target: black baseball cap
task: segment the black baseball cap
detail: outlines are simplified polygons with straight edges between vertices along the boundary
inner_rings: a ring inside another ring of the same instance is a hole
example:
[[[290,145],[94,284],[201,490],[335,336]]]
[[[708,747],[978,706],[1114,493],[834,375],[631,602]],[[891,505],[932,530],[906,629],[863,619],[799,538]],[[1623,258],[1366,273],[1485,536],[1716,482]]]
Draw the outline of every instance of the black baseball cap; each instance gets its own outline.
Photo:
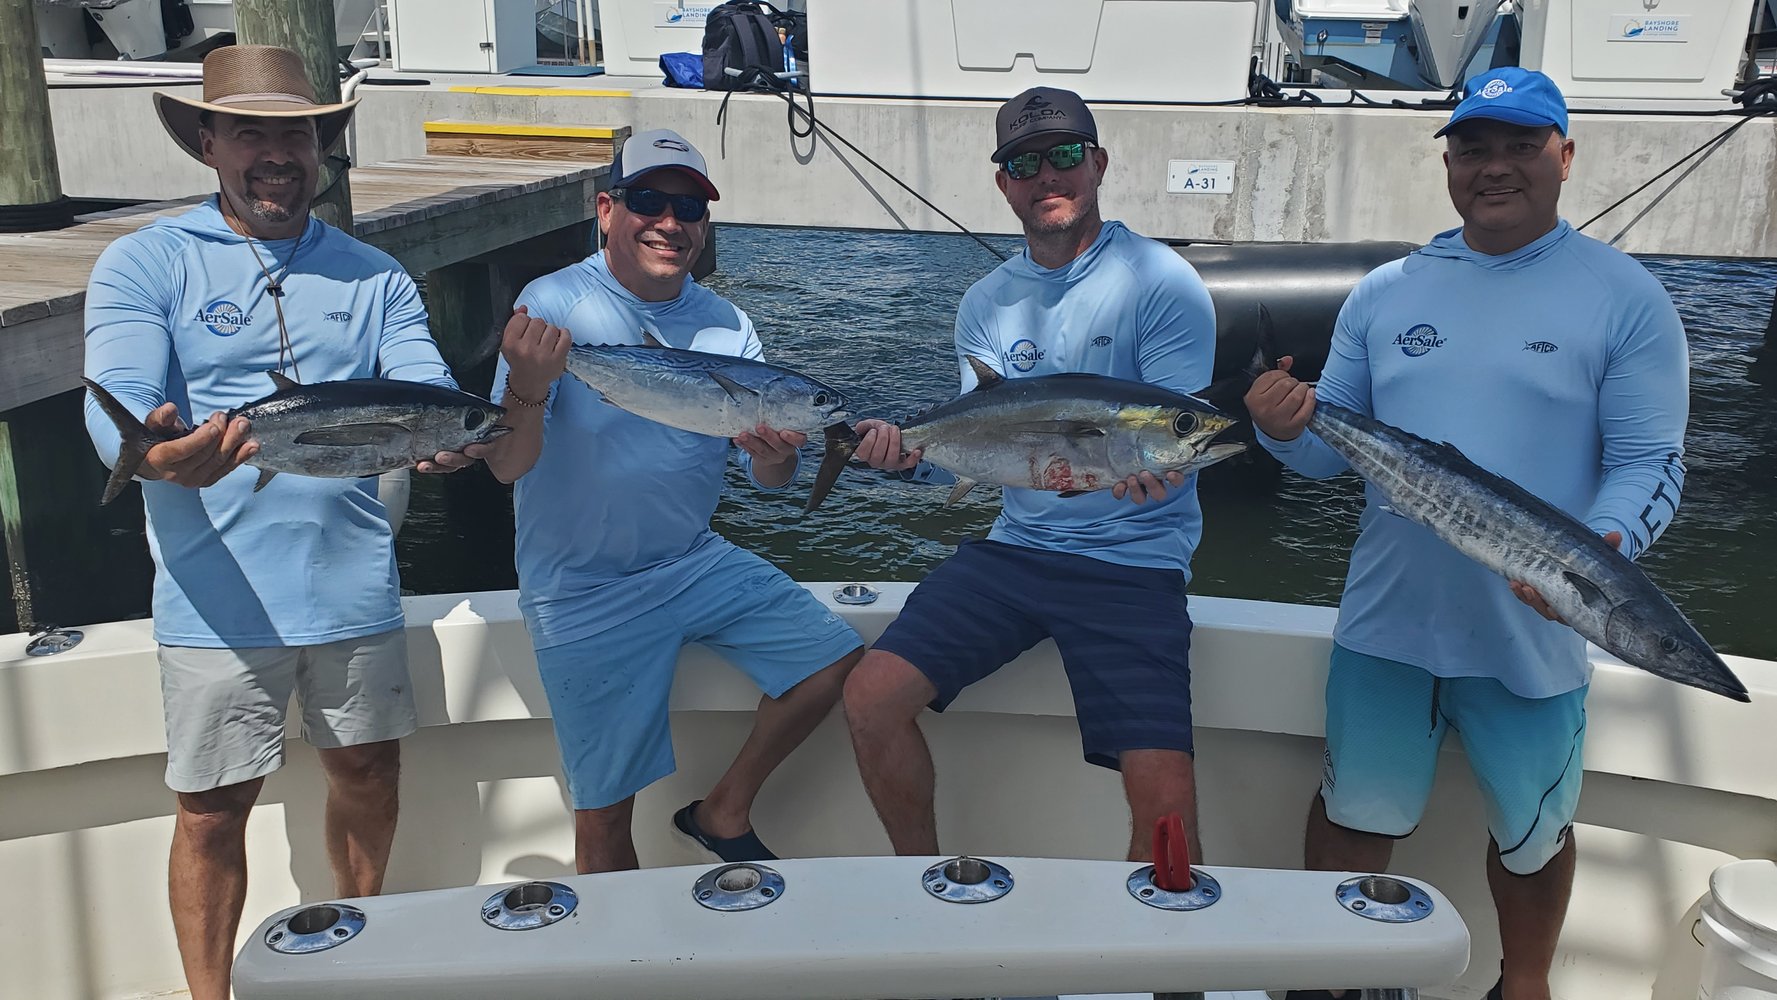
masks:
[[[1076,137],[1097,143],[1098,136],[1093,116],[1079,95],[1067,90],[1048,87],[1034,87],[1021,92],[1001,106],[996,117],[996,148],[991,158],[996,163],[1005,161],[1015,146],[1037,136]]]

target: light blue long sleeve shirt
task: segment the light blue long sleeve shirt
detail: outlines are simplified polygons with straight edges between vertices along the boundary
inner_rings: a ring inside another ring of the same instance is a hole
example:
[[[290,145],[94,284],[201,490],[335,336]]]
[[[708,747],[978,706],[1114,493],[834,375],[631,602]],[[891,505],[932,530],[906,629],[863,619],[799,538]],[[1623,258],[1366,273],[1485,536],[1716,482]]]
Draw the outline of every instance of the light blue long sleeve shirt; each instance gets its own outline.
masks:
[[[1178,253],[1113,221],[1105,223],[1089,249],[1061,268],[1047,269],[1034,262],[1026,250],[974,284],[963,296],[956,321],[955,340],[964,394],[978,384],[967,356],[974,355],[1007,379],[1078,371],[1151,383],[1182,393],[1195,393],[1210,384],[1217,330],[1213,302],[1199,275]],[[1024,488],[1003,488],[1003,508],[989,532],[990,540],[1082,555],[1117,564],[1178,570],[1190,579],[1190,561],[1203,529],[1194,473],[1179,489],[1169,489],[1167,499],[1137,505],[1106,490],[1073,497]],[[955,482],[955,475],[922,461],[907,478],[934,483]]]
[[[1441,234],[1424,249],[1366,275],[1342,308],[1316,398],[1356,410],[1434,441],[1448,441],[1482,467],[1504,476],[1602,533],[1621,531],[1623,553],[1638,557],[1668,525],[1679,504],[1689,397],[1688,349],[1682,324],[1666,291],[1638,262],[1562,223],[1553,231],[1516,252],[1493,257],[1470,250],[1458,229]],[[1544,620],[1511,593],[1505,581],[1417,525],[1379,508],[1386,501],[1369,486],[1334,639],[1354,651],[1410,663],[1441,677],[1491,676],[1522,697],[1548,697],[1578,688],[1590,680],[1585,642],[1572,628]],[[1344,471],[1347,462],[1310,431],[1287,443],[1259,433],[1261,443],[1297,472],[1318,478]]]
[[[156,566],[152,607],[156,640],[165,645],[230,648],[309,645],[375,634],[403,624],[391,529],[373,478],[345,480],[281,474],[255,494],[256,471],[245,466],[201,491],[158,481],[142,482],[149,547]],[[280,333],[265,273],[244,238],[229,228],[213,198],[188,212],[158,221],[111,244],[93,270],[87,295],[85,372],[140,418],[164,402],[173,402],[188,425],[267,395],[276,389],[266,371],[279,369]],[[282,280],[282,308],[297,366],[284,372],[305,382],[378,376],[455,386],[431,338],[416,286],[393,258],[315,219],[298,239],[255,243],[265,267]],[[114,466],[122,440],[115,426],[88,397],[85,422],[102,462]]]
[[[536,649],[577,641],[626,622],[683,591],[717,563],[731,545],[708,526],[721,492],[731,440],[683,431],[636,416],[611,405],[572,375],[561,376],[546,399],[543,448],[536,464],[516,482],[514,496],[520,605]],[[764,352],[746,313],[687,277],[679,295],[665,302],[642,301],[612,277],[602,253],[531,282],[516,300],[533,315],[568,330],[577,344],[640,344],[644,330],[666,346],[760,360]],[[752,476],[751,455],[735,448],[753,486],[770,492]],[[503,386],[508,367],[502,358],[494,382]]]

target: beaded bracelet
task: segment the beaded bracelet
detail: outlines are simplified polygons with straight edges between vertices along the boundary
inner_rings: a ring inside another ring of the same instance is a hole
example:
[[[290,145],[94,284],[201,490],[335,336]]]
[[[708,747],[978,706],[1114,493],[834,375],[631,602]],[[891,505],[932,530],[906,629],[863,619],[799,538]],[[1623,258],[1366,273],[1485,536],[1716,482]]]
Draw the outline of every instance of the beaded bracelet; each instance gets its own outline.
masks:
[[[501,401],[510,401],[524,407],[537,408],[544,406],[547,399],[547,394],[543,400],[533,401],[525,399],[513,390],[510,377],[508,373],[505,383],[505,390]]]

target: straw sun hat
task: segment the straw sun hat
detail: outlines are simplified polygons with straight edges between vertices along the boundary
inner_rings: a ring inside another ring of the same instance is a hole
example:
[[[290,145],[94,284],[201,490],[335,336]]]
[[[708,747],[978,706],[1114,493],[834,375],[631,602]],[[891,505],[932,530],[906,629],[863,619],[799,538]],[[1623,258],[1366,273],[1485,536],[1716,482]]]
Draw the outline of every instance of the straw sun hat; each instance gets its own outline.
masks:
[[[336,104],[318,104],[299,55],[290,49],[263,45],[231,45],[214,50],[203,61],[203,100],[194,100],[163,92],[154,93],[155,107],[168,133],[190,156],[203,161],[198,121],[203,112],[259,117],[314,118],[321,151],[325,153],[339,140],[358,99]]]

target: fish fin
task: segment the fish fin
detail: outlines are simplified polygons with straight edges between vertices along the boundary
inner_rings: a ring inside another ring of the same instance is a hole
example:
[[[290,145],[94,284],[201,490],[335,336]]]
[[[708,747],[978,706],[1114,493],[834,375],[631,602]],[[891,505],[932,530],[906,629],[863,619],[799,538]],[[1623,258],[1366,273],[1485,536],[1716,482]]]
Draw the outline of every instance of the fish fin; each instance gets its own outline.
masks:
[[[823,458],[804,509],[804,513],[811,513],[820,505],[851,459],[860,440],[855,430],[847,423],[840,421],[825,428],[825,447]]]
[[[1058,435],[1072,440],[1076,439],[1105,437],[1106,432],[1103,427],[1089,421],[1059,419],[1048,421],[1033,421],[1010,423],[1006,425],[1009,430],[1026,433],[1053,435]]]
[[[652,333],[644,329],[641,330],[642,342],[642,346],[653,348],[663,348],[667,347]]]
[[[121,446],[101,499],[101,505],[108,504],[122,492],[137,473],[149,450],[155,443],[144,423],[140,420],[109,392],[93,380],[83,378],[83,382],[97,404],[113,422],[121,437]]]
[[[283,391],[300,388],[302,384],[280,372],[268,370],[266,374],[273,380],[277,391]]]
[[[303,432],[295,437],[294,442],[302,445],[348,447],[378,445],[401,442],[411,438],[413,432],[399,424],[383,423],[361,423],[316,428]]]
[[[1082,496],[1095,491],[1087,490],[1070,490],[1060,492],[1057,496],[1068,498]]]
[[[1275,325],[1266,305],[1261,301],[1257,307],[1257,320],[1255,325],[1256,339],[1255,354],[1246,371],[1254,378],[1259,374],[1277,367],[1278,354]]]
[[[954,505],[970,492],[978,483],[974,480],[964,477],[959,476],[943,506],[948,507]]]
[[[1257,305],[1257,319],[1255,325],[1255,346],[1253,354],[1247,359],[1242,368],[1213,381],[1209,386],[1192,395],[1223,412],[1244,413],[1244,396],[1258,376],[1277,366],[1275,333],[1273,321],[1266,305],[1262,302]]]
[[[1576,589],[1585,605],[1590,606],[1607,601],[1606,595],[1596,584],[1584,577],[1572,571],[1564,570],[1562,576]]]
[[[983,391],[991,388],[1005,381],[1003,377],[978,357],[973,355],[965,355],[966,360],[976,376],[978,383],[974,391]]]
[[[706,374],[726,392],[731,399],[737,403],[746,403],[759,395],[757,391],[741,384],[721,373],[712,371]]]
[[[278,474],[276,471],[262,468],[259,471],[258,477],[252,491],[256,493],[261,490]]]

